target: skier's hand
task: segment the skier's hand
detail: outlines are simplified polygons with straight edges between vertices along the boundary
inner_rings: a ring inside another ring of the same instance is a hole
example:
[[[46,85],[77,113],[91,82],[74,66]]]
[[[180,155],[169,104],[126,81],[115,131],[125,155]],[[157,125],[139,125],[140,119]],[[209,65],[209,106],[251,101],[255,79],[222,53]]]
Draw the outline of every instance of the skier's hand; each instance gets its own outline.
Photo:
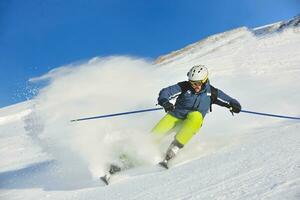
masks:
[[[237,102],[230,102],[230,107],[229,108],[233,115],[233,113],[239,113],[241,110],[241,105]]]
[[[169,101],[163,104],[163,109],[164,107],[165,112],[173,111],[175,108],[175,106],[171,103]]]

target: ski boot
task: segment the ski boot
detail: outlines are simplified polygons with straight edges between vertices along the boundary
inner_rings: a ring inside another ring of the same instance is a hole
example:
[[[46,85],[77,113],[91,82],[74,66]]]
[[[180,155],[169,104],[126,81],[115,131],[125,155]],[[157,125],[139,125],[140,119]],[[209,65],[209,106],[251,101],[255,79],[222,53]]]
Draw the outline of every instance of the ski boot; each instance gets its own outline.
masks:
[[[111,175],[115,174],[116,173],[121,171],[121,167],[117,166],[118,165],[111,164],[110,166],[109,173],[99,178],[107,185],[109,184],[109,182]]]
[[[158,164],[160,165],[166,169],[170,168],[168,166],[169,159],[170,160],[175,157],[178,152],[183,146],[184,145],[180,144],[177,140],[174,140],[170,145],[166,153],[166,155],[163,161]]]
[[[99,178],[107,185],[109,184],[109,181],[112,175],[113,175],[124,170],[130,169],[130,168],[134,167],[134,164],[128,155],[124,153],[123,153],[119,155],[118,160],[119,158],[118,164],[110,164],[109,170],[107,174]]]

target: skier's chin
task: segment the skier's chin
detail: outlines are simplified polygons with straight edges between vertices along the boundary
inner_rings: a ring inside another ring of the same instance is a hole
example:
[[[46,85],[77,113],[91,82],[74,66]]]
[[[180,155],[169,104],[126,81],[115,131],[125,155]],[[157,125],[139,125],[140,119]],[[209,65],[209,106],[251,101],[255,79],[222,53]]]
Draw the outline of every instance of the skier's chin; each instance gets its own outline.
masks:
[[[201,91],[201,88],[195,88],[195,92],[198,93]]]

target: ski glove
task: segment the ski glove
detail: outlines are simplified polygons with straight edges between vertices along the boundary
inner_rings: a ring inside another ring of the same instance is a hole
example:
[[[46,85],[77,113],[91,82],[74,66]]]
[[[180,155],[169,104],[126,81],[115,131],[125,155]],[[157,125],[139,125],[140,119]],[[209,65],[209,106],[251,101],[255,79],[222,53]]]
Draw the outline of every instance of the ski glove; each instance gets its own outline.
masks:
[[[172,111],[176,108],[175,107],[173,104],[168,101],[166,102],[162,105],[166,113],[167,112]]]
[[[230,107],[229,108],[231,112],[235,113],[239,113],[241,110],[241,105],[237,102],[230,102]]]

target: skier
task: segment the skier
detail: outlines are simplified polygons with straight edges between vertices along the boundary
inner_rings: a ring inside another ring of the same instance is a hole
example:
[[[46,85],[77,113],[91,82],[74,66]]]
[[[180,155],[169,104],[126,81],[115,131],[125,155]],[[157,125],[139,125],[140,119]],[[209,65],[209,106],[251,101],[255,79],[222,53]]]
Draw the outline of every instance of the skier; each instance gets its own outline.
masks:
[[[184,147],[199,130],[202,125],[204,117],[209,110],[211,111],[211,105],[215,104],[229,108],[230,112],[235,113],[239,113],[241,110],[241,106],[239,102],[226,94],[222,91],[210,85],[207,68],[203,65],[196,65],[191,68],[188,73],[188,81],[184,81],[168,87],[161,90],[158,99],[158,104],[162,106],[167,113],[156,125],[151,132],[160,138],[164,136],[175,127],[180,126],[180,128],[177,132],[173,141],[167,150],[164,160],[159,164],[168,169],[168,162],[177,154],[180,149]],[[109,184],[110,177],[114,174],[131,167],[130,160],[127,155],[121,154],[119,158],[122,164],[111,164],[110,166],[109,173],[104,176],[100,177],[105,184]],[[169,100],[174,98],[177,97],[175,104],[174,106]]]
[[[198,132],[202,125],[205,116],[208,111],[211,111],[211,105],[215,104],[226,107],[230,110],[231,114],[241,112],[241,105],[237,100],[232,98],[220,90],[210,85],[208,77],[208,69],[203,65],[196,65],[191,68],[188,73],[188,81],[184,81],[168,87],[161,90],[158,99],[158,104],[162,106],[167,113],[156,125],[151,132],[160,138],[164,136],[174,128],[180,125],[180,128],[177,132],[173,141],[167,150],[164,160],[159,164],[168,169],[168,163],[178,152],[182,148],[187,144],[194,135]],[[174,106],[169,100],[174,98],[174,96],[177,98]]]

